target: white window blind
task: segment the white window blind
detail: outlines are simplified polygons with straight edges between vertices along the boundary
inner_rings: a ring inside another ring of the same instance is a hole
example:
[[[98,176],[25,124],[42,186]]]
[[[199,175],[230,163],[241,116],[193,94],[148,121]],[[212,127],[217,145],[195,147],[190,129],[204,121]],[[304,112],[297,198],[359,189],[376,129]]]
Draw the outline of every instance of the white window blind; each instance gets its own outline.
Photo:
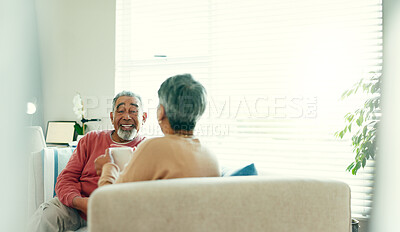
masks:
[[[149,136],[161,135],[156,119],[157,91],[161,83],[169,76],[189,72],[207,88],[209,99],[208,109],[196,128],[196,133],[218,156],[222,165],[235,167],[254,162],[259,171],[267,175],[290,175],[337,179],[349,183],[352,191],[352,213],[354,217],[364,217],[369,215],[371,205],[374,162],[354,176],[344,170],[354,158],[350,140],[337,140],[333,133],[344,128],[344,114],[359,108],[365,97],[354,97],[344,101],[340,101],[341,94],[370,71],[380,72],[382,63],[382,4],[380,0],[306,0],[302,1],[256,0],[163,1],[159,0],[138,1],[134,0],[117,0],[116,51],[116,92],[127,89],[137,92],[142,96],[149,115],[144,131]]]

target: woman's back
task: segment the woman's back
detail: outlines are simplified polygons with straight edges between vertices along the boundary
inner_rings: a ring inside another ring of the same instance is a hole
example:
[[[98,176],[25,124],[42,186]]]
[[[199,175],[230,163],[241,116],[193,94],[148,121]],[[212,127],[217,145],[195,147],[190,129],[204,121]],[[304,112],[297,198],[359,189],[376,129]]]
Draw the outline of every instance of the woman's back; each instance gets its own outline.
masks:
[[[133,157],[119,177],[116,183],[126,182],[152,180],[191,177],[213,177],[220,176],[218,161],[214,155],[195,137],[179,135],[175,134],[176,135],[167,135],[163,137],[149,139],[141,144],[135,152]]]

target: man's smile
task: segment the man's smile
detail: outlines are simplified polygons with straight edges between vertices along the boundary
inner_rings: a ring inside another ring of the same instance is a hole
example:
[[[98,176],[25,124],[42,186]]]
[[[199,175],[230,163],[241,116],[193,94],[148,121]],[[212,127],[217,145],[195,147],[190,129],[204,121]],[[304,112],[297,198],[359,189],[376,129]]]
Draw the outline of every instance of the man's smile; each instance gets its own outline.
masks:
[[[135,128],[134,125],[135,124],[121,124],[120,127],[121,129],[126,131],[131,130]]]

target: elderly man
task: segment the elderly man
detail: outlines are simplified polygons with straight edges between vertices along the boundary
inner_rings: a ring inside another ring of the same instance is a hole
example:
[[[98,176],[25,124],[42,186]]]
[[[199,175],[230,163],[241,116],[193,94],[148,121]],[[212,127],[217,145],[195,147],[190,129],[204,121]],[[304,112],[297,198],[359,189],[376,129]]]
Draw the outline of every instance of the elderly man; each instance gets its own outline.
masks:
[[[98,156],[104,154],[105,150],[113,146],[126,146],[135,147],[145,139],[139,132],[147,117],[147,113],[143,112],[142,104],[140,96],[128,91],[124,91],[117,94],[113,100],[112,106],[114,111],[109,113],[114,129],[115,130],[93,131],[88,133],[80,140],[68,163],[58,177],[55,189],[56,197],[49,201],[42,204],[32,217],[29,230],[38,231],[55,231],[76,230],[86,225],[86,216],[87,212],[88,198],[93,191],[97,188],[97,184],[99,177],[96,173],[94,161]]]

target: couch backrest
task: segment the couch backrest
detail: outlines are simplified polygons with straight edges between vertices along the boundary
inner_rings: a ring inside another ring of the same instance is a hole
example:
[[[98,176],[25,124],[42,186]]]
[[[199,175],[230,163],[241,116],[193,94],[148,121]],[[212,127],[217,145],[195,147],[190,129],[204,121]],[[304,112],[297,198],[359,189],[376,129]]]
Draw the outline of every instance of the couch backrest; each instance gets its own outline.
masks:
[[[225,231],[234,232],[252,231],[307,232],[350,232],[350,190],[347,184],[335,181],[293,178],[274,178],[253,176],[247,177],[191,178],[140,182],[120,184],[98,188],[92,195],[89,201],[88,223],[89,231],[95,232],[126,231],[155,231],[194,232],[198,231],[215,232]]]
[[[28,142],[27,147],[28,147],[30,152],[40,152],[43,148],[47,147],[46,146],[45,140],[42,128],[39,126],[29,126],[27,130],[28,136],[27,134]]]

